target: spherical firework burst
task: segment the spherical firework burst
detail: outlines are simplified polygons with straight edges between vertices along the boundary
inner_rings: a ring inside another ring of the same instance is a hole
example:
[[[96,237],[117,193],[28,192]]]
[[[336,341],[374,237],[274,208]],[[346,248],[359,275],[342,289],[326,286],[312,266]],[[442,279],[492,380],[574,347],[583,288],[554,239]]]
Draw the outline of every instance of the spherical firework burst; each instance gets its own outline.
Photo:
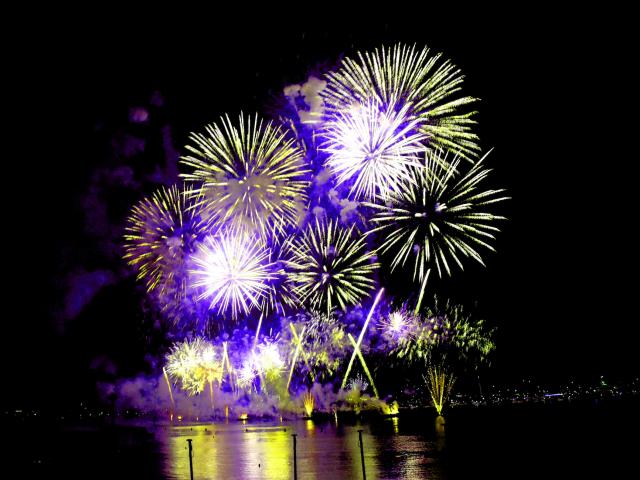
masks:
[[[197,244],[210,233],[211,225],[210,218],[202,215],[195,202],[187,200],[184,193],[177,187],[161,188],[150,197],[144,199],[134,206],[127,222],[125,238],[125,260],[138,271],[137,279],[144,281],[148,292],[158,291],[163,295],[174,295],[179,302],[184,296],[186,287],[188,262],[191,254],[195,252]]]
[[[419,50],[412,46],[399,44],[393,47],[377,49],[373,52],[358,53],[358,59],[344,58],[340,70],[328,74],[328,86],[320,93],[330,114],[346,111],[355,104],[367,104],[370,100],[398,109],[408,108],[407,119],[417,119],[420,131],[426,135],[430,146],[450,149],[468,158],[475,158],[479,149],[476,135],[471,132],[471,128],[476,122],[471,118],[474,112],[464,113],[460,110],[477,99],[458,96],[464,77],[450,61],[441,61],[441,54],[432,55],[428,48]]]
[[[508,198],[499,196],[504,190],[480,190],[480,185],[491,171],[483,168],[484,157],[463,174],[458,169],[460,161],[456,156],[450,164],[439,152],[427,151],[425,166],[412,168],[412,180],[404,183],[401,189],[391,194],[389,202],[383,205],[367,203],[375,212],[371,221],[378,225],[373,231],[381,231],[385,236],[380,248],[382,253],[391,253],[393,257],[391,264],[392,270],[404,266],[409,258],[413,259],[413,279],[423,282],[434,266],[440,277],[451,274],[451,267],[454,263],[463,268],[462,259],[469,257],[484,265],[479,249],[483,248],[494,251],[490,241],[495,240],[494,233],[500,231],[493,224],[504,217],[494,215],[486,210],[488,206]]]
[[[199,246],[199,252],[193,256],[195,269],[191,272],[194,278],[193,287],[202,289],[199,299],[210,299],[210,309],[216,308],[219,315],[231,310],[231,318],[236,319],[240,312],[248,313],[252,308],[261,308],[269,292],[268,282],[273,275],[272,270],[272,265],[269,261],[269,250],[263,242],[247,236],[230,234],[221,234],[215,237],[210,237]]]
[[[364,198],[372,200],[377,196],[386,198],[389,191],[398,190],[400,182],[410,180],[408,167],[419,163],[419,154],[424,151],[423,142],[427,137],[416,128],[419,122],[415,119],[407,121],[408,105],[404,105],[396,112],[392,106],[384,106],[375,101],[369,101],[364,104],[355,104],[335,113],[329,121],[325,123],[323,135],[325,140],[322,148],[328,155],[327,164],[336,175],[338,185],[347,182],[350,186],[350,195],[357,199]]]
[[[379,264],[374,261],[375,254],[367,251],[364,236],[355,234],[354,227],[348,228],[339,227],[337,220],[320,220],[316,218],[315,222],[307,226],[303,233],[292,241],[293,256],[289,264],[289,273],[294,293],[302,304],[309,304],[312,308],[321,309],[329,314],[337,303],[344,311],[347,305],[355,304],[374,287],[373,275]]]
[[[211,384],[215,381],[220,382],[222,378],[222,363],[216,359],[216,354],[213,345],[202,337],[197,337],[193,339],[174,344],[166,358],[167,362],[165,370],[168,375],[175,381],[180,381],[183,390],[187,391],[189,395],[194,395],[202,392],[207,383]]]
[[[237,383],[240,388],[247,388],[253,385],[254,380],[258,375],[258,371],[255,362],[253,358],[249,358],[242,366],[238,371]]]
[[[378,323],[378,327],[381,331],[383,336],[392,341],[402,339],[410,338],[416,333],[419,324],[419,320],[416,315],[409,312],[405,308],[391,312],[389,315],[381,317]]]
[[[369,385],[366,380],[363,379],[361,375],[357,375],[351,379],[347,385],[347,390],[355,392],[363,392],[367,389]]]
[[[202,196],[198,204],[204,206],[229,228],[241,232],[257,232],[262,235],[283,229],[287,226],[296,224],[306,201],[306,189],[309,182],[304,179],[308,172],[304,160],[304,154],[285,130],[269,122],[265,124],[256,116],[252,119],[240,115],[238,126],[234,125],[228,117],[222,118],[219,123],[207,126],[205,134],[191,134],[193,144],[186,147],[192,155],[181,158],[182,163],[193,168],[192,172],[181,176],[194,185],[193,194]]]
[[[258,352],[255,356],[255,364],[257,369],[264,377],[270,381],[272,381],[278,378],[284,367],[284,363],[280,356],[277,344],[266,341],[262,344],[258,345]]]

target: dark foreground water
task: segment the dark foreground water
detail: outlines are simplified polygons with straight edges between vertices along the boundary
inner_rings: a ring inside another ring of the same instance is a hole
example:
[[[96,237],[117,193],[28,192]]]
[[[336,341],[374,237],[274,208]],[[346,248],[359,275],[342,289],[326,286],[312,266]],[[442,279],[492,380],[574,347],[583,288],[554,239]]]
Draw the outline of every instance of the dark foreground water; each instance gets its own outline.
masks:
[[[381,419],[360,424],[315,423],[310,421],[241,423],[237,422],[189,425],[147,424],[63,426],[29,422],[11,423],[6,430],[2,478],[180,478],[189,479],[187,439],[193,439],[194,460],[194,478],[253,479],[276,479],[293,478],[292,432],[297,434],[298,479],[363,478],[357,430],[362,428],[367,479],[539,478],[637,478],[639,474],[635,459],[640,457],[640,413],[638,400],[619,400],[599,403],[512,406],[496,408],[456,408],[448,412],[444,429],[436,427],[435,414],[405,414],[396,419]]]

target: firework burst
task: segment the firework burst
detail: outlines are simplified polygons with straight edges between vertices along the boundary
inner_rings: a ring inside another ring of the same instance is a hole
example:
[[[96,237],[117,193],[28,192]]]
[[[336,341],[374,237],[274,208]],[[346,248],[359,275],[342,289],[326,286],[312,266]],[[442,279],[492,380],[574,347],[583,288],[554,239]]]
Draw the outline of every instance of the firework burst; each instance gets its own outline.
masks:
[[[450,162],[438,152],[427,151],[425,167],[412,168],[413,181],[403,183],[403,188],[392,194],[388,203],[383,205],[367,203],[375,212],[371,220],[377,227],[373,229],[384,234],[384,240],[380,247],[382,254],[391,253],[393,257],[391,264],[392,271],[405,265],[409,259],[413,259],[413,278],[423,283],[434,266],[440,278],[450,274],[454,263],[463,269],[462,259],[471,258],[484,265],[479,249],[495,250],[491,244],[499,230],[493,225],[496,220],[505,219],[488,212],[485,208],[508,197],[499,196],[504,190],[480,190],[480,186],[491,171],[483,168],[484,157],[463,174],[458,169],[460,162],[458,156]]]
[[[169,377],[176,381],[180,381],[183,390],[187,391],[189,395],[194,395],[202,392],[207,383],[212,384],[214,381],[221,382],[222,376],[222,363],[216,360],[216,354],[213,345],[202,337],[197,337],[193,339],[174,344],[166,358],[167,362],[165,370]]]
[[[358,303],[374,286],[373,274],[380,264],[374,261],[375,255],[371,252],[367,252],[364,237],[355,235],[353,226],[347,229],[339,226],[336,220],[320,220],[316,218],[314,223],[308,225],[301,235],[293,240],[292,247],[293,251],[288,274],[293,287],[293,292],[302,304],[309,304],[312,308],[324,310],[328,315],[337,304],[344,310],[346,306]]]
[[[361,375],[357,375],[349,381],[347,385],[347,391],[357,392],[360,393],[365,391],[369,386],[366,380],[363,379]]]
[[[409,312],[405,308],[391,312],[389,315],[381,317],[378,322],[378,327],[384,336],[391,340],[406,339],[414,336],[419,326],[419,320],[416,315]]]
[[[230,310],[232,319],[236,319],[241,312],[247,314],[253,308],[261,308],[269,293],[269,287],[268,282],[273,275],[269,258],[270,252],[263,242],[244,236],[238,236],[227,234],[221,234],[216,237],[210,237],[199,246],[199,252],[193,256],[195,269],[191,272],[194,278],[193,287],[203,289],[198,298],[210,300],[210,309],[217,308],[217,314],[223,314]]]
[[[258,345],[258,352],[255,356],[256,367],[258,371],[262,375],[268,380],[273,381],[279,377],[284,367],[284,363],[280,355],[277,344],[267,341],[262,344]]]
[[[148,292],[157,291],[162,295],[173,295],[179,300],[183,298],[186,290],[187,271],[190,255],[196,251],[197,244],[210,233],[211,219],[202,216],[196,203],[186,199],[184,194],[177,186],[162,188],[149,197],[144,199],[134,206],[128,219],[125,231],[125,260],[138,271],[137,278],[145,283]]]
[[[479,150],[476,135],[470,131],[476,122],[471,118],[475,112],[462,113],[461,109],[476,101],[475,97],[458,97],[464,77],[450,61],[441,61],[441,54],[432,55],[428,47],[420,50],[412,46],[399,44],[391,48],[383,47],[372,52],[358,53],[358,59],[344,58],[340,70],[328,74],[328,84],[321,93],[330,116],[338,112],[344,112],[356,104],[367,104],[371,99],[382,105],[395,105],[395,109],[408,107],[408,118],[417,120],[419,129],[427,137],[429,146],[445,148],[455,152],[466,158],[475,158]]]
[[[257,232],[263,237],[272,232],[282,230],[287,226],[295,225],[306,201],[306,189],[309,183],[305,178],[308,172],[304,160],[304,154],[285,130],[269,122],[265,124],[256,116],[252,119],[240,114],[238,126],[234,125],[228,116],[221,119],[219,123],[207,126],[205,134],[191,133],[192,144],[186,147],[192,154],[181,159],[183,164],[193,168],[193,172],[181,175],[194,186],[192,194],[200,199],[197,203],[213,213],[219,222],[240,233]]]
[[[432,307],[426,309],[422,318],[416,316],[416,325],[412,336],[399,338],[393,352],[397,356],[404,359],[410,363],[416,362],[430,364],[434,362],[441,364],[446,358],[448,362],[461,361],[466,364],[476,367],[487,360],[488,356],[495,348],[493,338],[496,329],[487,329],[484,320],[475,320],[467,313],[461,305],[453,304],[447,301],[444,305],[439,304],[438,299],[434,298]]]
[[[254,360],[255,359],[251,358],[246,361],[238,371],[237,383],[240,388],[247,388],[253,385],[254,380],[258,375],[258,371]]]
[[[373,100],[365,104],[356,104],[336,113],[324,126],[323,132],[324,142],[322,148],[328,155],[327,164],[336,176],[337,184],[348,182],[350,186],[350,195],[356,199],[365,198],[372,200],[377,196],[386,198],[389,191],[398,190],[400,181],[410,181],[408,167],[419,163],[418,154],[424,150],[423,142],[427,137],[417,129],[418,119],[407,120],[408,104],[395,111],[393,107],[385,108]]]
[[[426,309],[423,327],[416,337],[418,343],[429,343],[440,349],[456,348],[461,358],[473,357],[480,362],[485,361],[488,355],[496,348],[492,339],[496,329],[487,330],[483,320],[474,321],[461,305],[453,304],[447,301],[443,305],[434,297],[433,306]]]

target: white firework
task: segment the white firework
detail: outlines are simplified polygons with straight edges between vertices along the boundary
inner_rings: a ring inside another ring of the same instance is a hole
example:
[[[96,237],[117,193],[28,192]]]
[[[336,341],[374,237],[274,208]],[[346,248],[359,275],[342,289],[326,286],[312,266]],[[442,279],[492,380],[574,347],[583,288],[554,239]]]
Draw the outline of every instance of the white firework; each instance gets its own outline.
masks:
[[[394,105],[386,106],[374,101],[369,101],[364,104],[356,104],[339,111],[325,123],[323,131],[324,142],[322,148],[328,154],[327,163],[336,176],[337,184],[350,184],[350,197],[357,199],[365,198],[372,201],[376,196],[387,198],[389,192],[398,189],[401,181],[411,180],[407,167],[419,164],[419,155],[424,149],[425,135],[417,128],[419,124],[418,119],[408,119],[409,106],[405,105],[396,112]]]
[[[269,287],[268,282],[272,277],[272,264],[268,262],[270,252],[264,243],[253,238],[240,235],[222,234],[216,237],[209,237],[199,248],[199,252],[194,256],[193,260],[196,267],[192,272],[194,279],[193,286],[202,289],[199,299],[208,299],[210,303],[210,309],[216,309],[219,314],[231,311],[232,318],[236,319],[241,312],[247,314],[253,308],[260,309],[267,296]]]
[[[477,142],[478,138],[472,131],[474,111],[464,110],[478,99],[459,96],[464,78],[459,69],[448,60],[441,61],[441,54],[433,54],[428,48],[418,49],[414,46],[398,44],[390,48],[383,47],[372,52],[358,53],[358,59],[345,58],[338,70],[327,75],[327,86],[321,92],[329,116],[349,109],[354,105],[375,101],[386,106],[394,104],[396,109],[407,107],[408,119],[417,119],[420,129],[426,136],[428,146],[444,148],[459,153],[462,157],[473,160],[477,157],[480,150]]]

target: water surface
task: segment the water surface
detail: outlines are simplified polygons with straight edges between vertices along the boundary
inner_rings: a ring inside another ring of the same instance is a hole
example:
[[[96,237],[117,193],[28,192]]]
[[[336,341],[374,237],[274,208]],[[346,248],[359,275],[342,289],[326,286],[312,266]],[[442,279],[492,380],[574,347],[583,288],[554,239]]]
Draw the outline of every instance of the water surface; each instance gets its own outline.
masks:
[[[5,420],[3,478],[27,477],[32,478],[189,479],[188,439],[192,439],[194,474],[195,479],[293,479],[293,433],[297,434],[298,479],[362,479],[358,431],[362,429],[367,479],[468,479],[633,478],[637,476],[635,459],[640,448],[640,401],[632,399],[626,401],[450,409],[446,416],[446,425],[437,432],[434,413],[403,414],[398,419],[380,419],[361,423],[312,422],[303,420],[288,422],[221,422],[192,424],[152,422],[96,423],[73,424],[35,420]]]

